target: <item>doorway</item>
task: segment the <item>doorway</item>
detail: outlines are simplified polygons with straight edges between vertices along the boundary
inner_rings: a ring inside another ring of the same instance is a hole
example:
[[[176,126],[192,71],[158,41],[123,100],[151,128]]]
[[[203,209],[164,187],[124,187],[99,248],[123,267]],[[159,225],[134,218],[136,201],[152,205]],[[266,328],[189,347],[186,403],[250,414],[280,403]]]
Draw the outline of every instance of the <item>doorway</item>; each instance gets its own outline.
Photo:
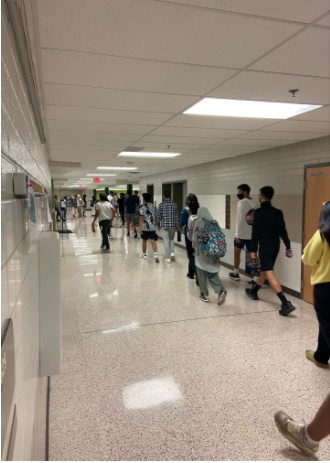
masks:
[[[186,181],[178,181],[180,182],[167,183],[162,185],[162,192],[164,193],[165,190],[169,190],[171,193],[171,197],[172,199],[177,205],[179,213],[182,211],[185,206],[185,200],[187,192],[187,186]]]
[[[154,186],[153,184],[151,185],[147,185],[147,193],[151,195],[151,197],[150,201],[153,205],[154,201]]]
[[[323,203],[330,200],[330,164],[322,164],[314,166],[306,166],[305,171],[304,211],[303,232],[303,247],[306,246],[318,228],[319,216]],[[313,304],[313,288],[310,282],[312,267],[308,266],[303,266],[303,287],[302,296],[303,300],[312,304]]]

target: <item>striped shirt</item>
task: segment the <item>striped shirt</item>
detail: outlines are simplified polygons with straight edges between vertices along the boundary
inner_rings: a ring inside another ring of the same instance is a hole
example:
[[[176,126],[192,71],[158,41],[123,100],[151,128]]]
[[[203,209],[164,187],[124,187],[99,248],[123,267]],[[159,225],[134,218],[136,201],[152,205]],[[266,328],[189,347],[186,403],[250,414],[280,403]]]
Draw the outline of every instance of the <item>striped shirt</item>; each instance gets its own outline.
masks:
[[[157,227],[167,229],[175,229],[179,228],[179,220],[178,213],[177,204],[171,200],[165,200],[159,204],[157,212]]]

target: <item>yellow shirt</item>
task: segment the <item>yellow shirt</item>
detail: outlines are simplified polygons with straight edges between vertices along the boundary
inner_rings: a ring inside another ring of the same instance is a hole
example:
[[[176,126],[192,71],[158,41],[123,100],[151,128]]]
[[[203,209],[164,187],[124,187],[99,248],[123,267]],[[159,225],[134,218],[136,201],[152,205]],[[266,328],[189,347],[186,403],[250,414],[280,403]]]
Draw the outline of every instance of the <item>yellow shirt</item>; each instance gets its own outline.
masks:
[[[314,285],[322,283],[330,282],[330,248],[328,243],[326,239],[322,239],[322,238],[318,229],[305,248],[302,258],[304,264],[312,266],[311,284]]]

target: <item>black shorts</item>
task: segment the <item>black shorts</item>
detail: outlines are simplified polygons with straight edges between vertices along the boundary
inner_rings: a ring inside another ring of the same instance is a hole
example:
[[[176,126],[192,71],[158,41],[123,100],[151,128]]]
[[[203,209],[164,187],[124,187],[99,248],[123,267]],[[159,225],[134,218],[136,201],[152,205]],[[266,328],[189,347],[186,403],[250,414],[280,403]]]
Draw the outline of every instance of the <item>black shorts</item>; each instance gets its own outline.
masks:
[[[261,267],[261,271],[270,271],[274,269],[275,262],[280,249],[279,245],[263,245],[261,244],[259,248],[259,258]]]
[[[156,231],[142,231],[141,239],[142,238],[144,240],[148,240],[148,239],[157,241],[158,237]]]

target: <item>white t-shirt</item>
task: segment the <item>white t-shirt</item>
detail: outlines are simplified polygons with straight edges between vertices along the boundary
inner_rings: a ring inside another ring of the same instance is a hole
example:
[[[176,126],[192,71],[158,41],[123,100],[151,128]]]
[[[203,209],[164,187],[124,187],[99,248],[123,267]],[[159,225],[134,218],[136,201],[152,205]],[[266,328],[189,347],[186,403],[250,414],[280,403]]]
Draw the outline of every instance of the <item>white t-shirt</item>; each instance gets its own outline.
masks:
[[[241,239],[251,240],[252,236],[253,214],[255,209],[258,208],[258,204],[256,200],[244,198],[238,202],[237,209],[236,236]]]
[[[82,199],[77,198],[77,205],[78,207],[82,206]]]
[[[112,218],[114,207],[109,202],[105,201],[100,201],[100,202],[96,204],[96,211],[101,211],[99,212],[98,221],[100,222],[103,220],[111,220]]]

